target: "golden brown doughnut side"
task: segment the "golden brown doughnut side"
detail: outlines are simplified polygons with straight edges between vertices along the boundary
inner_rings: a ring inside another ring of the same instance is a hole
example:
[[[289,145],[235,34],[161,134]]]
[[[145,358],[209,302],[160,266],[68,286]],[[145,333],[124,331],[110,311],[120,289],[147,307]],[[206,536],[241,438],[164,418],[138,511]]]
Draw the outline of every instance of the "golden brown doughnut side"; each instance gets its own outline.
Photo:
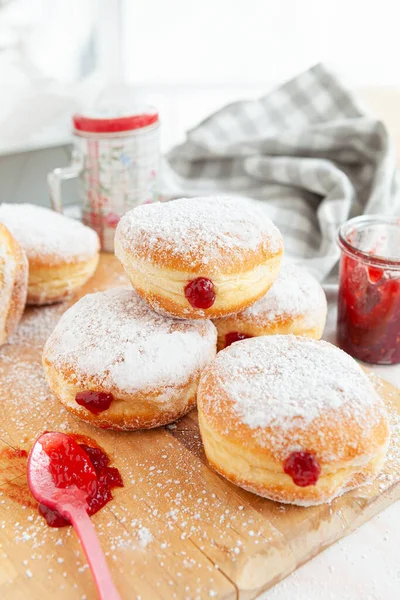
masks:
[[[327,463],[323,466],[321,474],[316,485],[301,487],[295,485],[290,476],[282,470],[276,470],[276,465],[253,451],[246,449],[246,445],[234,443],[231,439],[222,436],[210,427],[200,408],[199,410],[199,425],[206,455],[211,466],[219,473],[233,483],[251,492],[275,501],[294,504],[301,506],[311,506],[327,502],[348,491],[373,480],[382,468],[385,459],[388,437],[385,442],[374,454],[367,456],[361,463],[356,460],[344,462],[334,465]]]
[[[123,246],[116,239],[115,246],[115,252],[129,277],[133,286],[142,298],[155,310],[175,317],[193,319],[216,318],[243,310],[259,299],[267,292],[278,276],[283,253],[283,250],[257,262],[252,260],[250,270],[245,270],[243,264],[238,265],[238,271],[233,273],[227,272],[211,275],[206,271],[197,272],[196,277],[210,277],[215,287],[216,297],[214,304],[208,309],[193,308],[185,296],[185,287],[193,278],[192,272],[184,270],[184,266],[173,260],[175,267],[163,267],[141,260],[124,250]]]
[[[280,334],[285,335],[291,334],[308,337],[319,340],[322,336],[325,324],[325,317],[319,316],[319,322],[314,327],[310,327],[304,315],[299,316],[287,315],[281,315],[273,322],[263,324],[261,318],[259,324],[240,318],[240,314],[234,315],[213,321],[218,331],[218,340],[217,347],[219,351],[226,347],[226,342],[225,338],[226,334],[233,332],[241,333],[250,337],[254,337]]]
[[[48,252],[46,254],[42,253],[33,253],[29,250],[25,251],[29,264],[29,268],[34,270],[49,269],[54,267],[55,269],[64,267],[69,265],[73,267],[74,265],[77,266],[84,264],[93,260],[95,256],[99,257],[100,249],[99,247],[96,251],[82,258],[82,256],[75,256],[66,258],[59,254]]]
[[[28,275],[28,261],[24,251],[5,226],[0,223],[0,242],[6,249],[6,254],[10,255],[8,260],[10,265],[14,260],[14,266],[12,275],[13,281],[11,293],[6,306],[0,306],[0,313],[4,310],[6,313],[3,331],[0,331],[0,344],[4,342],[16,329],[20,321],[26,304]]]
[[[224,249],[224,257],[223,264],[213,259],[213,243],[210,244],[210,259],[206,262],[193,250],[188,248],[184,254],[176,255],[163,249],[163,240],[159,239],[159,247],[153,248],[149,250],[148,241],[145,235],[136,242],[133,252],[128,241],[117,228],[115,239],[116,256],[122,261],[125,255],[134,256],[136,260],[173,271],[185,271],[191,276],[198,276],[199,271],[206,271],[210,277],[220,274],[227,275],[236,275],[250,271],[259,265],[283,254],[283,241],[277,251],[271,251],[269,247],[269,240],[266,236],[263,242],[256,249],[234,247]]]
[[[221,276],[225,277],[249,272],[283,251],[283,241],[282,236],[263,210],[250,199],[236,196],[222,195],[185,198],[139,206],[126,213],[118,223],[115,236],[116,254],[124,264],[124,256],[132,257],[142,265],[146,264],[163,269],[188,273],[190,279],[202,276],[212,279]]]
[[[29,262],[29,278],[27,303],[31,305],[43,305],[55,303],[64,300],[73,294],[85,284],[92,276],[96,270],[100,256],[97,252],[95,255],[86,260],[77,260],[73,262],[67,262],[56,264],[50,264],[37,261]]]
[[[200,374],[189,378],[186,384],[173,386],[173,392],[165,402],[162,398],[166,390],[162,388],[138,391],[132,395],[115,388],[106,389],[88,376],[84,383],[76,384],[76,377],[71,368],[55,368],[44,354],[43,359],[43,365],[47,382],[51,390],[67,410],[81,419],[98,427],[120,430],[128,430],[149,429],[165,425],[179,419],[193,409],[196,403],[196,393]],[[75,398],[77,393],[89,390],[100,392],[112,393],[114,398],[109,408],[98,414],[94,414],[76,402]]]

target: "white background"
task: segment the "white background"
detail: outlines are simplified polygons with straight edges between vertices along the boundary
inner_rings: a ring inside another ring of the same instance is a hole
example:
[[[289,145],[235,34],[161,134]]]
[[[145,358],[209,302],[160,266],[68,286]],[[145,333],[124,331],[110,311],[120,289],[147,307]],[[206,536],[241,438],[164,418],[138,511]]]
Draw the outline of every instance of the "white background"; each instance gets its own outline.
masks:
[[[286,78],[320,60],[327,61],[356,84],[399,85],[398,40],[400,8],[396,0],[126,0],[0,0],[0,57],[8,45],[19,46],[22,51],[26,50],[37,75],[49,76],[62,81],[73,81],[82,76],[82,57],[92,36],[103,38],[94,40],[94,52],[100,60],[96,67],[104,72],[105,77],[115,79],[124,75],[131,83],[156,85],[247,86],[263,85]],[[123,69],[119,70],[108,58],[116,52],[114,33],[117,22],[120,27]]]
[[[17,102],[39,96],[40,122],[31,127],[48,131],[49,136],[54,135],[54,126],[58,121],[60,130],[69,120],[64,114],[97,103],[99,96],[131,103],[141,101],[153,103],[159,108],[163,122],[163,150],[182,140],[185,131],[213,110],[230,101],[264,94],[272,87],[319,61],[326,62],[354,87],[373,86],[400,87],[399,42],[400,6],[398,0],[110,0],[0,0],[0,125],[14,121],[23,122],[38,118],[35,109],[29,115]],[[8,126],[0,128],[0,143],[13,135]],[[49,92],[54,96],[47,122],[45,111]],[[57,99],[59,109],[55,111],[54,95],[61,98],[72,97],[68,104]],[[19,126],[19,140],[32,134]]]
[[[130,81],[137,83],[165,84],[236,85],[252,86],[256,84],[263,85],[286,78],[320,60],[328,61],[356,84],[400,84],[400,68],[398,62],[399,3],[395,0],[205,0],[198,1],[190,0],[124,0],[123,4],[125,38],[124,43],[124,54],[126,73]]]

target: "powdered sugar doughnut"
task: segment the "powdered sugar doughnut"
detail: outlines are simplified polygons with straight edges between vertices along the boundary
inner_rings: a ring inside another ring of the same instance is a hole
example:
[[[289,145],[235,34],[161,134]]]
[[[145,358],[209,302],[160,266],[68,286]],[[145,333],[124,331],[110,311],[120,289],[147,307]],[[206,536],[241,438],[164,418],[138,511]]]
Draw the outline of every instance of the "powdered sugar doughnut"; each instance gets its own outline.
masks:
[[[214,321],[218,332],[218,351],[238,340],[256,336],[276,334],[289,334],[302,335],[318,339],[322,336],[327,314],[327,304],[324,292],[320,284],[308,271],[294,264],[284,264],[277,279],[267,293],[253,305],[241,312],[234,315],[219,319]]]
[[[64,314],[46,344],[43,355],[43,364],[49,386],[65,407],[82,419],[104,428],[125,429],[152,428],[169,423],[184,415],[194,407],[200,372],[216,355],[216,329],[210,321],[175,320],[153,312],[133,290],[119,290],[86,295]]]
[[[28,262],[23,250],[10,233],[5,226],[0,223],[0,345],[4,343],[8,337],[16,328],[24,310],[27,293],[28,271]]]
[[[218,317],[236,312],[252,304],[266,292],[278,275],[283,249],[282,237],[277,229],[262,210],[251,201],[241,198],[218,196],[175,200],[167,203],[158,203],[140,206],[127,213],[118,224],[115,239],[115,252],[128,274],[135,289],[154,309],[182,318],[207,318]]]
[[[273,500],[305,506],[328,502],[337,496],[374,478],[383,465],[389,440],[389,429],[386,409],[366,375],[350,356],[326,342],[289,335],[278,335],[254,338],[238,342],[221,351],[213,362],[203,371],[198,392],[199,424],[206,454],[210,463],[227,479],[248,490]]]
[[[28,295],[27,300],[28,304],[42,305],[61,301],[79,289],[93,274],[97,267],[99,256],[99,240],[97,235],[94,231],[75,220],[66,217],[49,209],[29,204],[0,204],[0,220],[12,233],[26,253],[29,263]]]

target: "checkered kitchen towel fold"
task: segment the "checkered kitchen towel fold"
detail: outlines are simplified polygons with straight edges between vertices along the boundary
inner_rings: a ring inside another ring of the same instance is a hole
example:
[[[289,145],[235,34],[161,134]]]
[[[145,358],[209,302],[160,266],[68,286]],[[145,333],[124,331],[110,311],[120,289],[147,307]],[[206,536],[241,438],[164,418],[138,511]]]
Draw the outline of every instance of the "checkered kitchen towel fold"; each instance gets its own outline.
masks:
[[[232,193],[249,196],[263,201],[267,211],[284,236],[287,256],[299,258],[321,281],[330,273],[339,257],[335,239],[338,226],[352,216],[369,213],[400,214],[400,199],[396,168],[394,149],[385,126],[379,121],[363,113],[353,96],[323,65],[319,64],[258,100],[236,102],[221,109],[188,132],[186,142],[172,150],[166,157],[165,185],[173,195],[195,195],[217,193]]]

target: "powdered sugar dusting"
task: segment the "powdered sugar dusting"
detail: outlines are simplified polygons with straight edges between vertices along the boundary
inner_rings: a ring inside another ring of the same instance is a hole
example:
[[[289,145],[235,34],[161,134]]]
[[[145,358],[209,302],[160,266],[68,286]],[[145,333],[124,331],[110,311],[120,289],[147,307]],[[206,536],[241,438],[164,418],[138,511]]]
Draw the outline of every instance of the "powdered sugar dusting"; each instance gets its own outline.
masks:
[[[274,254],[282,250],[282,238],[278,230],[262,210],[247,199],[221,196],[173,200],[166,203],[156,203],[137,207],[126,214],[119,223],[116,234],[116,238],[126,250],[134,252],[139,250],[142,257],[150,262],[156,254],[161,263],[164,255],[173,255],[184,263],[190,261],[198,267],[202,267],[211,273],[243,255],[252,254],[261,250]]]
[[[0,244],[0,282],[2,286],[6,286],[8,284],[12,281],[12,277],[11,272],[12,274],[13,263],[10,259],[9,252],[8,254],[7,249],[4,244]]]
[[[61,316],[65,311],[65,305],[61,303],[42,307],[29,307],[25,309],[24,316],[17,329],[9,339],[9,344],[20,344],[26,347],[32,343],[41,344],[41,349]]]
[[[13,285],[13,272],[15,268],[15,263],[4,245],[0,243],[0,340],[1,338],[1,334],[5,324]]]
[[[175,320],[155,313],[131,290],[110,290],[106,292],[87,295],[65,313],[47,342],[44,354],[50,362],[60,367],[72,368],[79,380],[89,376],[111,391],[117,389],[130,393],[165,385],[165,398],[168,398],[168,386],[186,383],[191,376],[195,375],[215,356],[216,332],[214,325],[208,321]]]
[[[72,262],[89,258],[96,254],[99,249],[99,241],[96,232],[77,221],[64,216],[49,209],[29,204],[0,204],[0,220],[11,232],[27,253],[28,260],[44,260],[48,265],[57,264],[61,261],[66,262]]]
[[[271,323],[282,318],[292,318],[303,317],[305,326],[311,327],[325,317],[327,310],[327,302],[323,289],[316,279],[306,270],[292,264],[284,264],[278,278],[264,297],[240,314],[239,318],[250,322]]]
[[[326,342],[318,342],[312,339],[278,335],[255,338],[236,343],[218,354],[214,364],[222,388],[226,390],[233,403],[233,407],[243,422],[251,428],[274,426],[287,431],[293,427],[306,427],[315,419],[329,410],[336,410],[348,407],[350,413],[361,418],[366,408],[381,402],[371,383],[358,365],[344,352]]]
[[[148,528],[141,525],[138,531],[138,536],[141,547],[146,548],[153,540],[153,536]]]

